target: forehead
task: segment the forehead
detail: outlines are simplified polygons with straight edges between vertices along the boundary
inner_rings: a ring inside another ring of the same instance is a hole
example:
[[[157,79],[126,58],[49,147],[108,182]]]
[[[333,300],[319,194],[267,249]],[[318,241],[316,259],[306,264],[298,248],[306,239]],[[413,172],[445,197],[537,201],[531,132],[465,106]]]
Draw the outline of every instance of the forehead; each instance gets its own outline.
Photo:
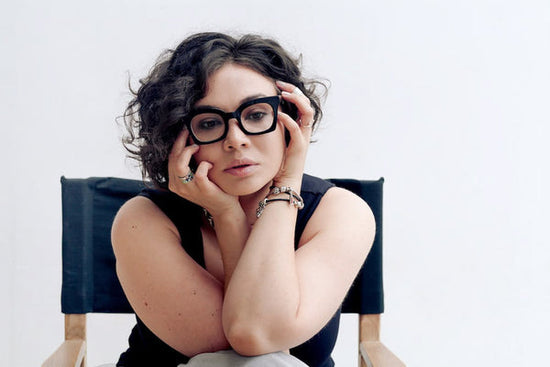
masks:
[[[272,96],[277,94],[277,89],[273,80],[250,68],[241,65],[228,63],[223,66],[212,74],[209,78],[207,84],[207,88],[205,96],[197,102],[196,107],[201,106],[212,106],[226,110],[231,110],[236,108],[246,100],[260,96]]]

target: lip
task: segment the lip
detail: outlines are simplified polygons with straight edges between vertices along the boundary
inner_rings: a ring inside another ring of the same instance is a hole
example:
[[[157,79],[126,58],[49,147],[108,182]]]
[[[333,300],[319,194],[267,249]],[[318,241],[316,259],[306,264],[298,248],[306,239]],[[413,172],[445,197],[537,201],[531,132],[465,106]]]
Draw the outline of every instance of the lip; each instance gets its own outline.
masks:
[[[228,167],[223,171],[235,176],[242,177],[246,176],[250,174],[257,168],[258,164],[252,160],[244,158],[244,159],[235,160],[229,163]]]

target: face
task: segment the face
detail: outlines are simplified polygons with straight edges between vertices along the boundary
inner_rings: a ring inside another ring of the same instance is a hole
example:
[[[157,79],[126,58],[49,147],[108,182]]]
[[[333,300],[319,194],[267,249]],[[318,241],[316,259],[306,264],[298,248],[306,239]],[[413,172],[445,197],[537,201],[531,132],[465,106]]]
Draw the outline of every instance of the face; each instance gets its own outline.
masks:
[[[278,172],[281,166],[285,149],[284,131],[282,123],[278,122],[275,131],[260,135],[247,135],[239,128],[237,120],[233,118],[229,122],[229,129],[226,137],[215,143],[200,145],[200,150],[193,156],[197,162],[208,161],[214,166],[209,172],[209,178],[224,191],[230,194],[241,196],[253,194],[268,185]],[[198,101],[194,108],[205,107],[213,107],[228,112],[234,111],[241,105],[249,100],[277,95],[277,90],[272,80],[253,70],[246,67],[234,64],[226,64],[209,77],[206,96]]]

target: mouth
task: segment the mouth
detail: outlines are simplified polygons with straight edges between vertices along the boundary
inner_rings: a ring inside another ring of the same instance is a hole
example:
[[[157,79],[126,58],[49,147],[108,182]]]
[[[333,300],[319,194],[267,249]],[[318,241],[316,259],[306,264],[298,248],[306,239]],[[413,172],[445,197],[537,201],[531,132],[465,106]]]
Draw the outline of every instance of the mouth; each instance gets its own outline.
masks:
[[[237,160],[230,163],[228,167],[224,171],[224,172],[237,176],[241,177],[246,176],[250,174],[255,170],[258,165],[257,163],[247,159]]]
[[[250,166],[250,164],[245,164],[241,165],[237,165],[229,168],[232,169],[236,169]]]

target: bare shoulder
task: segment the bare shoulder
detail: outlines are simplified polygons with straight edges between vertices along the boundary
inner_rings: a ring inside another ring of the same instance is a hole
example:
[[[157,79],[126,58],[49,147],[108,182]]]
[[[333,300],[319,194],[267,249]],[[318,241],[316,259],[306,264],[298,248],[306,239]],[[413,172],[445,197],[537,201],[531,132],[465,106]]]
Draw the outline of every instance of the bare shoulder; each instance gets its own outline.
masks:
[[[120,227],[133,222],[133,227],[130,225],[130,229],[138,230],[153,226],[154,228],[161,224],[163,229],[169,229],[177,232],[176,228],[172,221],[165,215],[159,207],[148,198],[141,196],[136,196],[125,203],[118,212],[115,218],[114,227]],[[145,226],[141,227],[137,225]]]
[[[376,225],[374,216],[368,204],[360,197],[348,190],[337,187],[333,187],[326,192],[308,223],[304,232],[303,242],[307,242],[312,237],[322,233],[330,232],[337,236],[348,237],[350,236],[356,238],[360,237],[365,240],[358,243],[368,243],[369,250],[374,238]]]
[[[355,216],[359,215],[361,219],[365,219],[374,223],[374,216],[368,204],[360,197],[348,190],[338,187],[333,187],[326,192],[326,193],[323,197],[320,204],[320,209],[323,210],[327,208],[336,210],[338,215],[350,215]]]
[[[140,236],[144,233],[153,231],[156,235],[160,231],[167,231],[167,234],[173,235],[175,239],[179,239],[179,234],[174,224],[150,199],[140,196],[136,196],[128,201],[121,207],[116,216],[113,224],[112,235],[112,242],[116,253],[116,247],[125,245],[127,237]]]

